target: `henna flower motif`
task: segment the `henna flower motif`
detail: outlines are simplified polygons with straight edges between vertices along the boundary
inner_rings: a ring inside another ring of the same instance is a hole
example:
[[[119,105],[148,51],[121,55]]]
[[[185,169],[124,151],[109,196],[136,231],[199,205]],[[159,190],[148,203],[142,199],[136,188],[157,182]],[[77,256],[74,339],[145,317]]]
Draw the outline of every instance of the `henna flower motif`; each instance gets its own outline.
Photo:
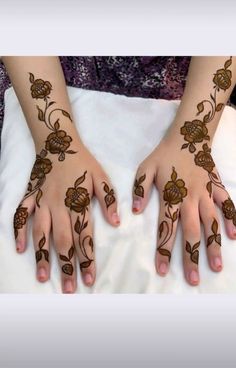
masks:
[[[67,193],[66,191],[65,205],[71,209],[78,213],[83,213],[87,210],[90,203],[90,199],[89,194],[86,188],[79,186],[85,179],[85,176],[87,172],[85,172],[81,177],[77,179],[75,183],[74,188],[68,188]]]
[[[187,196],[187,189],[185,186],[185,182],[181,179],[177,179],[177,174],[174,167],[172,169],[171,181],[167,182],[164,188],[164,195],[163,197],[167,204],[171,206],[179,203],[183,201],[183,198]]]
[[[26,207],[21,207],[23,206],[19,205],[14,215],[14,228],[15,238],[17,238],[18,234],[18,230],[22,228],[26,223],[26,221],[28,216],[28,212]]]
[[[33,167],[30,178],[31,180],[38,179],[42,179],[50,172],[52,168],[52,164],[50,160],[39,155],[37,155],[36,158],[36,160]]]
[[[209,140],[208,130],[206,126],[202,121],[196,119],[192,121],[186,121],[183,127],[181,127],[181,134],[184,135],[185,142],[186,141],[190,143],[199,143],[206,139]]]
[[[233,201],[229,198],[223,202],[222,206],[222,210],[226,219],[233,220],[233,223],[236,227],[236,212],[235,207]]]
[[[32,83],[31,88],[31,94],[33,98],[39,99],[43,99],[45,98],[51,93],[52,87],[51,83],[49,81],[45,81],[41,79],[37,79],[35,80],[34,76],[32,73],[28,73],[30,74],[30,82]]]
[[[231,81],[232,73],[228,68],[231,64],[232,63],[232,59],[231,58],[225,62],[224,67],[225,68],[219,69],[218,69],[214,75],[213,81],[218,88],[223,90],[226,91],[231,85]]]
[[[211,173],[213,170],[215,166],[215,164],[211,155],[211,150],[208,146],[207,144],[204,144],[202,148],[203,148],[203,151],[199,151],[195,156],[194,160],[196,165],[201,167],[209,173]]]

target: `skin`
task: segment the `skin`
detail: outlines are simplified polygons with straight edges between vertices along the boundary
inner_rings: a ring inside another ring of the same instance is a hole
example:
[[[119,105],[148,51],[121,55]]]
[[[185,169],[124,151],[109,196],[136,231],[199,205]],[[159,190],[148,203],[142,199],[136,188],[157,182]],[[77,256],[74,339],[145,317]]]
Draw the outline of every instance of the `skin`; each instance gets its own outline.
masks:
[[[66,293],[72,293],[76,291],[77,285],[77,279],[76,256],[80,264],[85,261],[79,245],[78,233],[74,230],[78,214],[65,204],[66,193],[69,188],[73,187],[76,180],[86,172],[86,176],[82,185],[88,192],[90,201],[95,194],[100,204],[106,221],[116,228],[120,223],[114,189],[102,167],[91,154],[82,142],[73,122],[73,116],[59,59],[55,57],[2,57],[23,111],[34,141],[36,154],[45,154],[45,141],[53,131],[48,128],[43,120],[39,118],[39,108],[44,111],[45,100],[32,98],[31,89],[34,80],[39,78],[50,83],[52,89],[49,95],[51,101],[56,101],[49,110],[55,109],[53,123],[59,118],[59,128],[57,123],[56,128],[64,131],[71,138],[69,150],[60,161],[58,155],[46,149],[46,158],[50,161],[51,169],[47,174],[40,186],[41,193],[33,192],[23,198],[20,204],[22,208],[27,208],[27,215],[22,225],[18,222],[16,234],[16,249],[18,253],[22,253],[26,250],[27,242],[27,220],[34,212],[33,223],[33,237],[35,252],[39,251],[40,241],[44,234],[43,249],[50,253],[50,233],[52,232],[54,242],[58,256],[58,260],[61,271],[61,277],[62,291]],[[81,273],[85,285],[90,286],[94,284],[96,276],[96,268],[94,247],[88,246],[89,257],[92,261],[89,266],[82,268]],[[47,281],[50,277],[50,255],[49,262],[43,256],[36,264],[36,277],[41,282]],[[93,237],[90,202],[85,217],[87,224],[81,235]],[[115,199],[109,200],[108,207],[107,192],[104,188],[105,182]],[[30,72],[34,79],[29,80]],[[66,264],[71,264],[66,268],[62,266]],[[30,181],[34,184],[37,179]],[[62,110],[66,112],[63,115]]]
[[[173,123],[165,136],[160,143],[140,165],[137,170],[133,191],[133,204],[132,209],[134,214],[139,214],[143,212],[148,202],[150,190],[154,183],[159,193],[160,202],[159,221],[159,226],[162,221],[166,220],[166,207],[163,192],[166,184],[170,179],[172,167],[178,172],[178,177],[184,180],[188,195],[179,203],[173,206],[174,210],[178,210],[179,216],[173,224],[173,230],[164,248],[171,254],[174,244],[178,221],[181,221],[183,236],[183,263],[185,278],[190,285],[198,285],[200,281],[198,263],[192,261],[189,253],[186,248],[186,242],[193,246],[201,240],[201,222],[204,228],[205,238],[205,245],[209,244],[208,239],[213,235],[212,228],[213,220],[218,224],[213,227],[216,235],[220,234],[219,218],[216,205],[222,210],[222,204],[229,198],[229,193],[221,186],[212,185],[212,193],[210,197],[207,187],[209,180],[209,173],[201,167],[197,166],[194,161],[194,155],[202,149],[203,142],[195,144],[196,150],[194,154],[187,149],[181,148],[186,142],[180,132],[185,122],[194,120],[198,111],[197,106],[203,99],[208,99],[213,89],[213,81],[214,73],[224,65],[228,57],[193,57],[190,64],[185,91]],[[223,264],[219,239],[215,237],[206,248],[209,265],[213,271],[218,272],[222,270]],[[230,68],[232,73],[231,84],[228,89],[217,92],[217,100],[221,103],[226,103],[236,82],[236,62],[234,56]],[[169,257],[157,251],[155,257],[156,270],[160,276],[164,276],[168,273],[170,266]],[[223,110],[223,106],[214,116],[207,126],[209,138],[207,145],[211,148],[213,138]],[[236,227],[232,221],[223,216],[227,234],[230,239],[236,239]],[[145,174],[145,180],[141,183],[143,196],[137,195],[135,182]],[[157,250],[161,243],[161,239],[157,238]],[[216,166],[214,172],[219,176]]]

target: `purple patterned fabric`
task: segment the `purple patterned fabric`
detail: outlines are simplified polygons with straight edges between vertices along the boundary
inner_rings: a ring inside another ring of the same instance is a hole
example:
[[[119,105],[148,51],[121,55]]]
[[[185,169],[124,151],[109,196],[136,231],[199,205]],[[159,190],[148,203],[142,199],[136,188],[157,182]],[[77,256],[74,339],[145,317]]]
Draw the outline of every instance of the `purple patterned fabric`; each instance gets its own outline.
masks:
[[[87,89],[110,92],[117,94],[122,94],[128,96],[136,97],[172,99],[178,99],[182,97],[189,65],[191,57],[185,57],[127,56],[98,56],[94,57],[78,56],[64,56],[60,58],[67,85]],[[0,132],[1,130],[4,114],[4,91],[12,85],[2,62],[0,60]]]

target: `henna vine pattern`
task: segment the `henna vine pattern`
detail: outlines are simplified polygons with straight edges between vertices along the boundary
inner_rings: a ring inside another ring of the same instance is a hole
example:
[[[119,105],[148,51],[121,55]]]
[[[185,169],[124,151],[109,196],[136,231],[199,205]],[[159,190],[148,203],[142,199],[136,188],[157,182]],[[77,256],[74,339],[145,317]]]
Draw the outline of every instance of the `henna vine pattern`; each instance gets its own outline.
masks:
[[[186,248],[185,248],[188,253],[190,254],[190,258],[192,262],[195,262],[193,263],[198,264],[199,258],[199,251],[198,249],[200,245],[200,241],[196,243],[191,247],[190,243],[187,240],[186,243]]]
[[[70,276],[72,275],[74,270],[71,260],[74,254],[75,247],[72,245],[68,252],[68,257],[64,255],[59,254],[59,259],[65,262],[66,262],[62,267],[62,271],[66,274],[70,275]]]
[[[45,246],[46,241],[45,234],[43,234],[43,236],[40,240],[38,245],[40,250],[36,251],[35,257],[36,255],[36,262],[38,263],[43,257],[43,255],[45,259],[48,263],[49,261],[49,254],[48,250],[44,249],[43,248],[44,244]]]
[[[44,183],[46,179],[46,175],[52,170],[52,163],[47,157],[46,159],[47,153],[47,151],[43,149],[40,153],[36,155],[36,159],[33,168],[31,172],[30,181],[29,180],[27,191],[23,199],[23,200],[36,193],[37,193],[36,198],[36,204],[39,208],[40,206],[39,202],[43,194],[42,190],[41,188]]]
[[[86,177],[87,171],[85,171],[83,175],[76,180],[74,184],[74,187],[68,188],[67,193],[66,191],[65,205],[70,208],[70,210],[74,211],[79,214],[75,223],[74,228],[75,232],[79,235],[79,247],[83,256],[84,256],[85,260],[80,263],[80,269],[86,268],[90,266],[90,264],[95,260],[88,255],[88,249],[90,249],[92,254],[94,249],[93,240],[90,235],[83,236],[84,229],[88,226],[88,221],[85,221],[86,214],[88,210],[90,203],[90,199],[89,194],[87,189],[81,186],[84,181]]]
[[[210,110],[207,111],[201,120],[199,119],[195,119],[191,121],[186,121],[180,130],[181,135],[183,135],[184,139],[187,143],[182,145],[181,149],[187,149],[188,147],[190,153],[194,153],[196,150],[196,144],[202,142],[206,140],[210,140],[210,136],[208,134],[207,124],[212,121],[216,113],[217,112],[221,111],[224,105],[223,103],[217,103],[216,98],[216,94],[221,90],[226,91],[231,85],[232,72],[228,69],[232,63],[232,56],[225,63],[223,68],[217,70],[214,76],[213,80],[214,86],[213,85],[214,92],[210,94],[210,99],[206,99],[201,101],[197,106],[197,112],[196,116],[199,116],[205,109],[206,104],[210,104],[209,105]]]
[[[178,218],[179,214],[179,208],[175,212],[172,207],[184,201],[183,200],[187,195],[187,189],[185,186],[185,182],[181,179],[177,179],[177,173],[174,167],[172,169],[171,180],[167,182],[164,188],[163,194],[163,198],[165,202],[166,209],[165,216],[168,220],[164,220],[160,223],[159,228],[159,238],[161,242],[157,249],[160,254],[168,257],[169,262],[171,258],[171,254],[169,250],[163,248],[165,244],[169,241],[173,233],[173,229],[174,223]]]
[[[106,207],[108,208],[109,206],[115,202],[114,190],[109,188],[110,187],[106,184],[108,183],[103,182],[104,185],[103,190],[104,190],[106,194],[104,198],[105,204],[106,202]]]
[[[189,122],[187,120],[180,130],[181,134],[184,135],[184,140],[188,142],[182,145],[181,149],[186,149],[187,147],[192,154],[196,151],[195,143],[200,143],[206,140],[210,140],[208,133],[207,124],[214,119],[215,113],[221,111],[224,105],[223,103],[216,103],[216,94],[221,90],[225,91],[231,87],[232,72],[228,69],[232,63],[232,56],[227,60],[225,62],[223,68],[217,70],[213,78],[214,88],[214,95],[210,93],[210,100],[202,100],[197,106],[197,116],[201,114],[204,110],[205,106],[204,104],[209,103],[211,109],[204,116],[202,120],[195,119]],[[215,164],[211,154],[211,149],[209,148],[207,143],[204,143],[201,150],[196,154],[194,160],[196,165],[202,168],[208,172],[209,182],[205,185],[210,197],[212,196],[212,186],[214,185],[225,191],[227,193],[223,184],[219,176],[218,172],[214,172]],[[236,212],[235,207],[230,197],[222,203],[222,209],[226,219],[232,220],[233,223],[236,227]]]
[[[45,149],[53,154],[58,154],[58,160],[62,162],[65,158],[65,154],[75,154],[76,152],[72,150],[68,150],[72,141],[72,139],[65,131],[60,129],[60,121],[59,117],[54,123],[52,120],[52,114],[56,112],[60,112],[64,116],[72,122],[70,114],[66,111],[60,108],[53,108],[49,113],[49,109],[57,102],[53,101],[49,102],[50,96],[49,96],[52,90],[52,86],[49,81],[45,81],[41,79],[36,79],[32,73],[28,73],[30,74],[29,80],[31,84],[31,94],[32,98],[37,99],[41,99],[45,102],[44,110],[37,105],[36,105],[38,112],[38,119],[43,122],[48,129],[52,131],[47,138],[45,144]]]
[[[195,156],[194,160],[196,165],[203,168],[203,169],[207,171],[209,179],[209,181],[206,185],[206,188],[208,192],[210,197],[212,196],[212,186],[213,184],[218,187],[225,190],[225,188],[220,178],[218,173],[216,173],[213,171],[215,168],[215,164],[211,155],[211,150],[208,146],[207,144],[203,144],[202,149],[202,151],[199,151]]]
[[[221,234],[218,233],[218,223],[214,217],[211,228],[213,234],[208,237],[207,242],[207,247],[209,247],[213,242],[214,241],[219,245],[221,246]]]
[[[140,184],[143,183],[146,178],[146,174],[145,174],[140,177],[140,178],[135,180],[134,187],[134,191],[135,195],[136,195],[143,198],[144,196],[144,189],[142,185]]]
[[[27,207],[24,207],[20,204],[17,208],[15,213],[14,216],[13,224],[14,226],[14,230],[15,240],[18,236],[18,230],[22,228],[26,223],[28,216],[28,211]]]

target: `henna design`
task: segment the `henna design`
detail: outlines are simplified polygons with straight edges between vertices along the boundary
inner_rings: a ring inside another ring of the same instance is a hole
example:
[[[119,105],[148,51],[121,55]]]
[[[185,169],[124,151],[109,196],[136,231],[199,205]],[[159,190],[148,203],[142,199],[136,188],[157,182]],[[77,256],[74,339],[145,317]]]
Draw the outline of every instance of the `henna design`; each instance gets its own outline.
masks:
[[[107,185],[104,181],[103,183],[104,185],[103,190],[107,193],[104,198],[105,204],[106,202],[106,207],[108,208],[109,206],[115,202],[114,190],[109,188],[108,183]]]
[[[37,193],[36,198],[36,204],[39,208],[40,206],[39,202],[43,194],[43,192],[41,188],[43,185],[46,179],[46,175],[52,170],[52,163],[47,157],[46,159],[47,153],[47,151],[43,149],[40,153],[36,155],[36,159],[33,168],[31,172],[30,181],[29,180],[27,191],[23,199],[23,200],[27,198],[36,193]],[[33,183],[37,178],[37,180],[33,185]]]
[[[14,223],[14,231],[15,239],[17,239],[18,235],[18,230],[22,228],[26,223],[28,216],[28,211],[27,207],[24,207],[20,204],[17,208],[15,213],[14,216],[13,225]]]
[[[70,276],[72,275],[74,270],[71,260],[74,254],[75,247],[72,245],[68,252],[68,257],[64,255],[59,254],[59,259],[65,262],[66,262],[62,267],[62,271],[66,274],[70,275]]]
[[[165,217],[171,221],[164,220],[160,223],[159,228],[159,239],[163,238],[160,244],[157,249],[160,254],[168,257],[170,262],[171,256],[170,251],[162,247],[170,240],[173,233],[173,229],[174,223],[178,218],[179,214],[179,209],[173,212],[173,206],[183,202],[183,200],[187,195],[187,189],[185,186],[185,182],[181,179],[177,179],[177,173],[174,167],[172,169],[171,180],[166,183],[163,193],[164,193],[163,198],[165,202],[165,205],[167,208],[165,213]],[[165,236],[162,235],[165,230]]]
[[[136,195],[143,198],[144,196],[144,189],[142,185],[140,184],[143,183],[146,178],[146,174],[145,174],[140,177],[140,178],[135,180],[134,187],[134,191],[135,195]]]
[[[76,180],[73,187],[68,189],[66,193],[65,204],[68,207],[79,214],[77,217],[74,227],[75,232],[79,235],[79,247],[83,256],[86,260],[80,263],[80,269],[86,268],[90,266],[94,259],[90,258],[87,251],[90,247],[92,253],[94,248],[92,236],[87,235],[83,238],[83,230],[88,226],[88,221],[85,221],[85,217],[89,207],[90,203],[90,199],[89,194],[86,188],[80,186],[84,181],[86,177],[87,171],[85,171],[83,175]]]
[[[236,226],[236,210],[233,202],[230,197],[222,203],[222,210],[224,215],[226,219],[231,220],[232,220],[234,225]]]
[[[218,233],[218,224],[215,218],[214,217],[211,227],[211,229],[213,233],[213,235],[210,235],[207,240],[207,247],[209,247],[213,242],[214,241],[219,245],[221,246],[221,234]]]
[[[43,236],[40,240],[38,245],[40,250],[36,251],[35,257],[36,255],[36,261],[37,263],[43,258],[43,254],[45,259],[48,263],[49,261],[49,254],[48,250],[44,249],[43,248],[44,244],[45,246],[46,241],[45,234],[43,234]]]
[[[222,90],[226,91],[231,85],[232,72],[228,69],[232,62],[232,55],[225,63],[223,68],[217,70],[214,76],[213,80],[214,86],[213,85],[214,92],[210,94],[210,99],[206,99],[201,101],[197,106],[197,112],[196,116],[200,115],[204,111],[206,103],[210,105],[209,106],[210,110],[204,115],[202,120],[198,119],[195,119],[191,121],[186,121],[180,130],[181,135],[183,135],[184,139],[187,143],[182,145],[181,149],[185,149],[188,148],[190,153],[194,153],[196,150],[196,144],[202,142],[206,140],[210,140],[210,136],[208,134],[207,124],[212,121],[216,113],[221,111],[224,105],[223,103],[216,103],[216,93]]]
[[[227,60],[225,62],[223,68],[217,70],[213,78],[213,86],[214,92],[210,94],[210,99],[201,101],[197,106],[197,116],[203,112],[206,104],[209,104],[210,110],[204,116],[202,120],[195,119],[192,121],[186,121],[183,127],[181,127],[180,132],[184,137],[184,140],[188,142],[182,145],[181,149],[189,149],[190,153],[194,153],[196,150],[196,144],[204,141],[205,140],[210,140],[208,133],[207,124],[212,121],[216,113],[221,111],[224,105],[225,104],[216,102],[216,94],[221,90],[225,91],[231,87],[232,72],[228,69],[232,63],[232,56]],[[215,169],[215,164],[211,155],[211,149],[209,148],[207,143],[204,143],[201,150],[196,154],[194,160],[196,165],[202,168],[208,172],[209,182],[207,182],[206,187],[211,199],[212,196],[212,189],[213,185],[223,190],[227,193],[218,173]],[[236,226],[236,212],[232,200],[229,198],[222,203],[222,208],[225,218],[232,220],[234,225]]]
[[[58,154],[58,160],[62,162],[65,158],[65,154],[75,154],[76,152],[72,150],[68,150],[72,141],[72,139],[65,131],[60,129],[59,117],[55,122],[52,122],[52,114],[56,112],[61,112],[64,117],[68,118],[72,122],[70,114],[66,111],[60,108],[54,108],[49,112],[50,107],[56,102],[51,100],[49,103],[50,96],[49,96],[52,90],[52,86],[49,81],[45,81],[41,79],[36,79],[32,73],[28,73],[30,74],[29,80],[31,84],[31,94],[32,98],[37,99],[41,99],[45,102],[44,111],[37,105],[36,105],[38,112],[38,120],[44,122],[47,128],[53,132],[47,136],[45,143],[45,149],[53,154]]]
[[[200,245],[200,241],[196,243],[191,247],[190,243],[187,240],[186,243],[186,248],[185,248],[188,253],[190,254],[190,258],[192,262],[195,262],[193,263],[198,264],[199,258],[199,251],[198,249]]]
[[[198,152],[195,156],[194,160],[196,165],[203,168],[208,173],[209,181],[206,185],[206,188],[208,192],[210,197],[212,196],[212,185],[214,185],[224,190],[225,190],[225,187],[222,182],[219,176],[219,174],[213,171],[215,168],[215,164],[211,155],[211,150],[208,146],[207,144],[203,144],[202,148],[203,150]]]

